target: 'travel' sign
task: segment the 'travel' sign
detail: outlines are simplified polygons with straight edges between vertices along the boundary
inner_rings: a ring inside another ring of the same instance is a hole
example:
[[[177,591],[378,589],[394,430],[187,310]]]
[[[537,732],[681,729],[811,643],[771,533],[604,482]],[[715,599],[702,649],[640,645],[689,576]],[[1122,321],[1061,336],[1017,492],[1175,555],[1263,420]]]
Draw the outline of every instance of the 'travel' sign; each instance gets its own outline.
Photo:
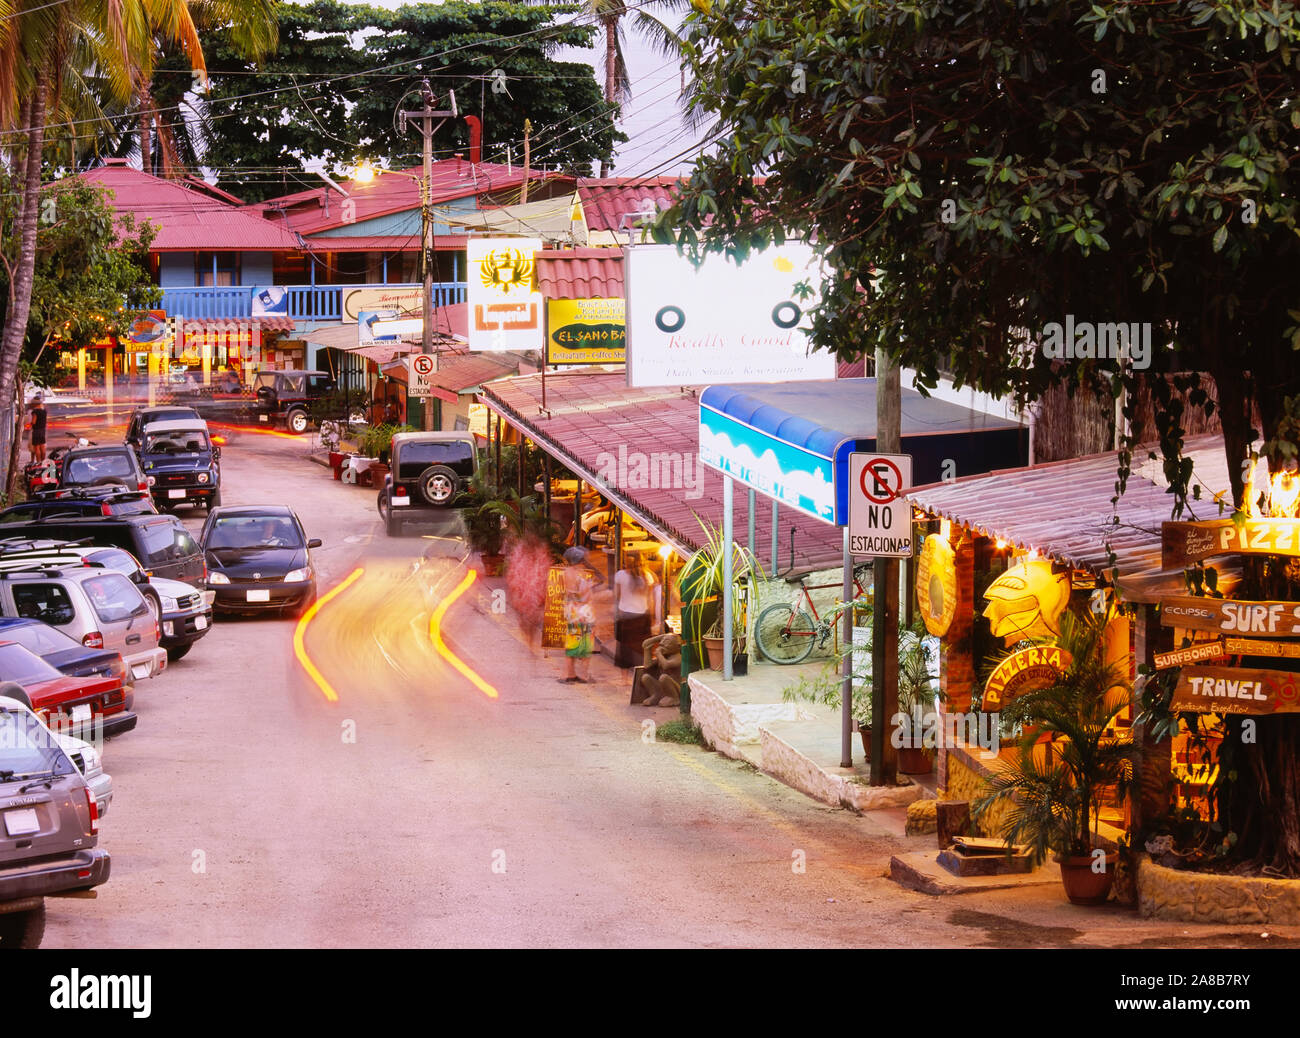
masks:
[[[1265,715],[1276,713],[1300,712],[1300,674],[1282,671],[1208,666],[1204,667],[1185,667],[1181,672],[1170,707],[1171,712],[1184,711]]]
[[[1154,666],[1158,671],[1193,663],[1225,658],[1229,654],[1222,639],[1215,639],[1166,652],[1153,654]]]
[[[1009,655],[1001,661],[990,676],[985,687],[981,707],[985,711],[996,710],[1017,695],[1049,687],[1057,681],[1073,662],[1073,656],[1067,651],[1057,646],[1045,646],[1020,650]]]
[[[1259,601],[1240,601],[1194,597],[1175,597],[1161,602],[1161,625],[1227,634],[1244,635],[1263,635],[1300,638],[1300,604],[1289,602]]]
[[[1163,522],[1162,527],[1162,569],[1179,568],[1208,557],[1231,553],[1300,556],[1300,519],[1259,518],[1245,520],[1240,526],[1227,519],[1192,522]]]
[[[853,452],[848,459],[849,550],[852,555],[880,557],[911,557],[914,553],[911,504],[899,497],[912,483],[912,457],[908,455],[887,455]]]

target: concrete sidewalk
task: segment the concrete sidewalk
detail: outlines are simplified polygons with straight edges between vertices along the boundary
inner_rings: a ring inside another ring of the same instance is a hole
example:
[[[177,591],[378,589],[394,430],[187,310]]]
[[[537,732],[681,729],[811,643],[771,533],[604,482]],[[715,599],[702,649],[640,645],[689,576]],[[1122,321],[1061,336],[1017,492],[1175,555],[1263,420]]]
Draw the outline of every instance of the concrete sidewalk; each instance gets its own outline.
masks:
[[[689,676],[692,716],[701,728],[707,741],[721,754],[749,762],[758,769],[824,803],[860,811],[902,812],[911,801],[934,796],[934,776],[900,777],[898,786],[870,787],[870,767],[863,759],[859,736],[854,734],[853,768],[841,768],[841,712],[808,701],[786,702],[782,691],[806,677],[813,678],[823,670],[825,661],[793,666],[751,663],[748,674],[726,682],[717,671],[699,671]]]

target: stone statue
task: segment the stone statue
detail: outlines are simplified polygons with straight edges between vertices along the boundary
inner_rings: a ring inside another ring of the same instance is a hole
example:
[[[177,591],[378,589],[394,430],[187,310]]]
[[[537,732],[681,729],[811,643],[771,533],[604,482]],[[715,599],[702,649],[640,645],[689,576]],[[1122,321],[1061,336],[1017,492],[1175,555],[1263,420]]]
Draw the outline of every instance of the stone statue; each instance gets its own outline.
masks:
[[[645,698],[640,705],[647,706],[678,706],[680,702],[681,682],[681,660],[682,642],[678,635],[669,633],[646,639],[642,644],[644,669],[640,681]]]

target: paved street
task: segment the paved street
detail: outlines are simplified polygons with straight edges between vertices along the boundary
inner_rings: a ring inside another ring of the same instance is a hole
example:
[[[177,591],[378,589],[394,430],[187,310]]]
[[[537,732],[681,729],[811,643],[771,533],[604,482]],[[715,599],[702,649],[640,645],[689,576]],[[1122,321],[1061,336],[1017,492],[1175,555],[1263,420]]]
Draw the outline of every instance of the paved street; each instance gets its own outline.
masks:
[[[334,703],[294,655],[294,620],[223,620],[185,659],[137,689],[138,730],[107,744],[105,762],[116,796],[100,838],[113,857],[113,875],[96,900],[50,900],[46,947],[805,946],[1153,946],[1292,944],[1296,935],[1142,922],[1124,909],[1081,909],[1066,904],[1057,889],[939,899],[908,892],[883,877],[891,852],[928,846],[933,837],[903,839],[886,822],[824,807],[743,765],[695,747],[643,741],[640,721],[650,712],[627,706],[626,679],[605,660],[595,661],[593,686],[562,685],[560,659],[539,659],[524,645],[510,616],[492,612],[490,587],[478,581],[448,608],[441,630],[448,647],[499,693],[493,699],[440,656],[430,632],[431,613],[457,589],[465,573],[452,515],[444,528],[391,541],[383,535],[370,490],[340,485],[305,458],[310,440],[254,433],[234,436],[222,460],[225,503],[289,503],[324,546],[316,552],[322,593],[362,571],[306,628],[304,654],[338,698]],[[185,521],[197,532],[204,514],[196,509]],[[801,850],[807,871],[791,868]]]

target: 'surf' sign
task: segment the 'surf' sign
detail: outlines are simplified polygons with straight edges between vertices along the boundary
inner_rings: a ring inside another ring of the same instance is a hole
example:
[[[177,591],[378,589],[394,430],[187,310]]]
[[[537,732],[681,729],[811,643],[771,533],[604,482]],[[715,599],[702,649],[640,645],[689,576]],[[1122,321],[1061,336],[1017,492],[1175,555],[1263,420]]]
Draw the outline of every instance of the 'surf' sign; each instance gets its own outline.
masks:
[[[1069,652],[1057,646],[1045,646],[1038,648],[1029,648],[1011,654],[1001,661],[990,676],[986,684],[981,705],[984,710],[996,710],[1017,695],[1051,686],[1071,665],[1073,658]]]
[[[1161,602],[1161,621],[1162,625],[1234,635],[1265,635],[1300,638],[1300,604],[1289,602],[1257,601],[1237,601],[1196,597],[1176,597]]]
[[[1300,519],[1281,519],[1261,518],[1245,520],[1240,526],[1229,519],[1188,522],[1163,522],[1162,527],[1162,569],[1178,568],[1211,556],[1231,553],[1300,556]]]
[[[1170,705],[1171,712],[1183,711],[1264,715],[1276,713],[1300,712],[1300,673],[1281,671],[1208,666],[1183,668]]]
[[[1190,646],[1162,653],[1155,653],[1153,657],[1155,668],[1161,670],[1183,666],[1187,664],[1225,658],[1230,653],[1225,648],[1223,638],[1210,641],[1200,642]]]

